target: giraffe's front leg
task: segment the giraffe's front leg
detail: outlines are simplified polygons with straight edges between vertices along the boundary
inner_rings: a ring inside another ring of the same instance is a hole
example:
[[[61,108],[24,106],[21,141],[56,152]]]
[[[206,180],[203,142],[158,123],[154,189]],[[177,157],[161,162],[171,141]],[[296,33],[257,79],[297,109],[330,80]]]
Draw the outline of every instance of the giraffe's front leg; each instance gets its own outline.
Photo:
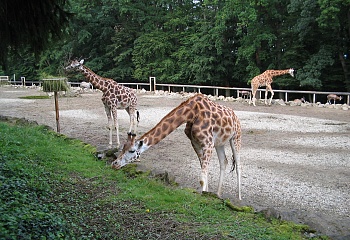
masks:
[[[256,94],[257,89],[253,87],[252,88],[252,94],[250,95],[249,106],[252,102],[254,107],[255,105],[256,107],[256,102],[255,104],[256,100],[256,96],[255,98]]]
[[[197,154],[198,157],[200,162],[201,168],[200,184],[202,189],[202,191],[204,191],[208,192],[208,178],[209,164],[212,154],[213,148],[212,144],[210,144],[206,146],[202,144],[199,145],[199,144],[193,141],[192,140],[192,145]]]

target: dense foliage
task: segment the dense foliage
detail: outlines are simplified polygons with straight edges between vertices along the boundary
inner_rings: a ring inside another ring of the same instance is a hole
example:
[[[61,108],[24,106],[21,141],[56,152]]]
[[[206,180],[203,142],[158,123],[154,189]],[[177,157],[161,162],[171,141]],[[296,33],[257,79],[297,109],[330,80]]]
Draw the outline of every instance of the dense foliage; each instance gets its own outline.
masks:
[[[30,51],[34,53],[39,53],[44,50],[50,39],[56,39],[60,36],[61,28],[68,20],[70,14],[62,8],[66,4],[66,0],[54,0],[46,1],[42,0],[36,1],[6,0],[2,0],[0,6],[0,34],[1,38],[0,45],[0,63],[6,70],[6,58],[9,52],[16,53],[23,47],[30,47]]]
[[[110,0],[88,1],[72,1],[66,7],[73,14],[68,27],[63,31],[68,34],[60,41],[51,41],[50,47],[36,60],[28,47],[12,53],[8,58],[8,67],[0,74],[13,75],[23,75],[30,79],[51,75],[56,75],[61,71],[65,61],[70,58],[85,58],[87,66],[100,75],[111,78],[121,82],[140,81],[146,82],[149,76],[156,76],[157,82],[199,84],[224,86],[247,87],[251,78],[267,69],[278,69],[295,68],[297,73],[295,78],[284,76],[275,79],[274,88],[335,91],[350,91],[350,77],[349,73],[350,63],[350,0],[261,0],[257,1],[235,0],[196,1],[190,0],[175,1],[171,0]]]

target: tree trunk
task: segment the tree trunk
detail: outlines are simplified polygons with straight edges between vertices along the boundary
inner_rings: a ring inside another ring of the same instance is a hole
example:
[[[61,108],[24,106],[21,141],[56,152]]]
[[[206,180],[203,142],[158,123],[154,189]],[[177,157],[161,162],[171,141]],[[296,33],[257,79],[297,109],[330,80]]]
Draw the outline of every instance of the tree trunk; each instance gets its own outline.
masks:
[[[339,53],[339,59],[341,63],[343,70],[344,76],[344,80],[346,91],[350,91],[350,85],[349,72],[348,67],[346,63],[346,61],[342,53]]]

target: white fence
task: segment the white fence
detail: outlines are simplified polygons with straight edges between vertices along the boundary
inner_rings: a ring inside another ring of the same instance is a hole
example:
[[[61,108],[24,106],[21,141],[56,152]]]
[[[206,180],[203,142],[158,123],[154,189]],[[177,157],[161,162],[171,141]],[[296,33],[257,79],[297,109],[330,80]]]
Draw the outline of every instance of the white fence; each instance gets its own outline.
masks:
[[[119,84],[136,87],[136,89],[140,89],[144,88],[149,91],[162,90],[172,92],[200,92],[217,96],[222,95],[227,97],[230,96],[236,97],[240,96],[241,91],[249,91],[252,89],[248,88],[225,87],[213,86],[190,85],[170,84],[158,84],[155,77],[150,77],[149,82],[147,83],[121,83]],[[317,100],[323,102],[327,102],[327,94],[335,94],[343,97],[345,103],[350,104],[350,92],[331,92],[309,91],[287,90],[278,90],[272,89],[275,93],[275,97],[279,95],[279,99],[280,98],[287,102],[295,99],[290,96],[296,95],[301,96],[298,98],[304,97],[308,102],[316,103]],[[266,89],[262,88],[258,90],[258,94],[257,98],[261,98],[265,93]],[[31,81],[27,80],[24,84],[31,85],[36,84],[41,85],[41,81]],[[69,82],[67,83],[73,86],[78,86],[81,84],[78,82]],[[11,81],[10,84],[17,84],[15,83],[23,84],[23,81]],[[8,76],[6,76],[8,82]]]
[[[162,84],[154,83],[150,81],[150,83],[121,83],[119,84],[134,86],[138,89],[145,87],[149,90],[149,89],[156,90],[162,90],[172,92],[181,92],[179,91],[188,92],[204,92],[201,90],[205,90],[205,93],[211,94],[215,96],[223,95],[227,97],[230,96],[236,97],[240,96],[241,91],[251,91],[251,88],[244,88],[226,87],[210,86],[190,85],[168,84]],[[287,102],[288,101],[295,100],[290,98],[290,95],[297,94],[301,96],[305,95],[306,100],[308,100],[307,96],[311,96],[309,102],[316,103],[317,96],[322,95],[322,100],[323,98],[326,103],[328,94],[335,94],[339,96],[343,96],[344,102],[350,105],[350,92],[331,92],[309,91],[287,90],[277,90],[273,89],[275,96],[279,94],[283,96],[283,100]],[[261,98],[265,93],[266,89],[262,88],[257,91],[257,98]]]

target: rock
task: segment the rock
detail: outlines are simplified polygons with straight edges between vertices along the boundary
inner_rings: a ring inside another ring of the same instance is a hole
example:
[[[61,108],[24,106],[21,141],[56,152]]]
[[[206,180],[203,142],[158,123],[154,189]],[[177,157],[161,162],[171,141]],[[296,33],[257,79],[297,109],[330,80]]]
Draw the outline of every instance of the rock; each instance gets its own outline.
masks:
[[[274,219],[278,219],[281,220],[282,218],[281,213],[276,210],[277,209],[271,208],[269,208],[265,209],[259,212],[262,213],[267,220],[270,221]]]
[[[219,100],[223,101],[225,98],[225,97],[221,95],[218,97],[218,101]]]
[[[276,98],[275,103],[281,105],[282,106],[286,106],[286,105],[283,99],[277,99]]]

